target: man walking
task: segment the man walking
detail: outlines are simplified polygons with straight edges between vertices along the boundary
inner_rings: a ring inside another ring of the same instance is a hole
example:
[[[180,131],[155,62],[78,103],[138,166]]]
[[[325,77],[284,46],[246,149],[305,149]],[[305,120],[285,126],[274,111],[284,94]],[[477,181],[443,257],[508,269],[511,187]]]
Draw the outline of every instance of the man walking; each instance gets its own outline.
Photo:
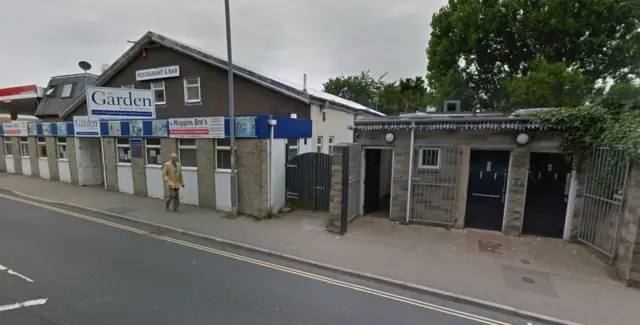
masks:
[[[178,156],[175,152],[171,156],[171,160],[164,163],[162,170],[163,180],[167,187],[168,187],[169,193],[168,197],[165,202],[165,207],[168,212],[170,205],[173,200],[173,210],[178,213],[179,203],[179,191],[180,187],[185,187],[182,172],[182,167],[178,160]]]

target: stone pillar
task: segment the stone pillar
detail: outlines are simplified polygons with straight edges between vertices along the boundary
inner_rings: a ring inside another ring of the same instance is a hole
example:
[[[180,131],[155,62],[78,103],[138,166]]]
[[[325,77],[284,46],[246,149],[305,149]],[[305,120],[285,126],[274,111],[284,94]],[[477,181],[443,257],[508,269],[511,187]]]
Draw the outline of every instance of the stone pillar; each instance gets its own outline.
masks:
[[[462,146],[461,151],[458,171],[457,190],[455,205],[455,219],[454,228],[460,229],[464,228],[466,212],[467,193],[468,189],[470,165],[470,158],[471,148],[468,146]]]
[[[77,138],[73,137],[67,137],[67,147],[69,166],[70,170],[71,182],[73,184],[79,185],[79,178],[78,163],[77,148],[76,144]]]
[[[584,197],[586,181],[587,170],[587,166],[586,162],[582,162],[575,170],[575,184],[576,188],[575,193],[575,197],[573,201],[573,208],[570,237],[570,240],[577,240],[578,232],[580,226],[582,214],[584,203]]]
[[[390,215],[390,220],[394,221],[403,222],[406,220],[406,211],[408,196],[408,183],[410,160],[410,153],[412,149],[410,146],[410,132],[397,132],[394,144],[394,159],[393,168],[392,191],[391,199],[392,201]],[[414,157],[414,163],[418,160]]]
[[[262,217],[268,207],[267,192],[268,172],[267,174],[268,152],[268,140],[262,139],[241,139],[237,141],[236,161],[238,192],[238,212],[248,215]]]
[[[45,138],[46,145],[47,151],[47,159],[49,167],[50,177],[51,180],[58,181],[60,180],[59,176],[58,159],[58,153],[57,149],[56,138],[50,136]]]
[[[161,157],[161,164],[164,164],[164,162],[168,161],[173,153],[177,153],[177,140],[173,138],[161,138],[161,146],[160,151]],[[169,194],[167,186],[163,186],[164,188],[164,198],[168,197]],[[198,202],[201,204],[203,202]]]
[[[146,151],[144,147],[144,142],[141,138],[129,139],[131,140],[136,140],[140,141],[141,157],[136,158],[132,157],[131,162],[132,175],[134,194],[136,195],[143,196],[147,196],[146,170],[145,168],[146,162]]]
[[[216,209],[215,184],[215,175],[214,171],[215,161],[214,139],[196,139],[197,155],[197,165],[198,169],[197,173],[198,181],[198,185],[199,205],[201,206]]]
[[[9,138],[2,138],[2,141],[0,141],[1,145],[0,146],[0,172],[6,172],[6,163],[5,156],[6,158],[5,146],[5,142],[8,141]]]
[[[343,183],[343,167],[344,155],[348,148],[348,144],[337,144],[333,146],[332,163],[332,172],[331,181],[330,198],[329,211],[332,216],[340,218],[342,214],[343,203],[342,200],[342,188],[347,185]]]
[[[23,174],[22,170],[21,155],[19,137],[11,137],[11,142],[13,153],[13,158],[15,174]]]
[[[526,187],[528,176],[528,172],[530,160],[530,150],[524,147],[514,148],[511,154],[508,179],[508,192],[506,196],[506,212],[504,216],[503,227],[503,233],[512,236],[517,236],[521,234],[524,210],[524,206],[526,193]]]
[[[32,175],[32,176],[37,177],[41,176],[40,175],[39,173],[38,154],[37,137],[28,137],[29,157],[31,167]]]
[[[107,185],[107,190],[114,191],[119,191],[118,179],[117,168],[117,163],[116,138],[102,138],[104,150],[105,169]]]
[[[640,163],[634,162],[631,166],[628,176],[624,210],[623,211],[619,236],[617,257],[614,264],[617,275],[629,286],[640,287],[640,184]]]

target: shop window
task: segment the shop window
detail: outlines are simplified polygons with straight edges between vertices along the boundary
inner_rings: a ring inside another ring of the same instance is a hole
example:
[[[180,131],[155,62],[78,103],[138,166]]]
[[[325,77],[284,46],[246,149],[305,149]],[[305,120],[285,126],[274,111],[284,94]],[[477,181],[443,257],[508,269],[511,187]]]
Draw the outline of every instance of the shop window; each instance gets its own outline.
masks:
[[[117,139],[116,141],[117,157],[117,163],[126,164],[130,164],[131,162],[131,149],[130,144],[128,139]]]
[[[201,101],[200,77],[196,77],[192,78],[184,78],[184,83],[185,103],[197,103]]]
[[[46,139],[43,137],[39,137],[37,138],[38,156],[40,158],[47,158],[47,154]]]
[[[165,85],[164,81],[160,81],[162,82],[155,82],[151,83],[151,88],[154,94],[155,102],[156,105],[161,105],[166,104],[166,98]]]
[[[294,138],[290,138],[288,139],[287,140],[288,149],[287,154],[287,160],[288,160],[298,155],[298,139]]]
[[[161,156],[161,139],[145,139],[146,159],[146,165],[162,165],[163,163]]]
[[[66,160],[68,159],[67,142],[67,138],[65,137],[60,137],[56,139],[57,143],[58,159],[62,160]]]
[[[317,145],[317,150],[315,150],[319,153],[322,153],[323,151],[323,138],[322,136],[318,136],[317,138],[317,142],[316,147]]]
[[[13,155],[13,149],[11,139],[12,138],[6,137],[4,138],[4,142],[5,156],[10,157],[14,156]]]
[[[216,169],[221,170],[231,170],[231,148],[229,139],[216,139]]]
[[[29,157],[28,138],[26,137],[21,137],[19,138],[20,148],[20,156],[23,157]]]
[[[328,139],[328,152],[331,156],[333,153],[334,137],[332,136],[331,135]]]
[[[420,160],[419,167],[427,169],[438,169],[440,166],[440,149],[436,148],[420,148]]]
[[[63,87],[61,95],[61,98],[66,98],[71,97],[71,95],[73,84],[65,84]]]
[[[178,153],[180,162],[183,167],[197,167],[197,160],[196,139],[179,139],[178,144]]]

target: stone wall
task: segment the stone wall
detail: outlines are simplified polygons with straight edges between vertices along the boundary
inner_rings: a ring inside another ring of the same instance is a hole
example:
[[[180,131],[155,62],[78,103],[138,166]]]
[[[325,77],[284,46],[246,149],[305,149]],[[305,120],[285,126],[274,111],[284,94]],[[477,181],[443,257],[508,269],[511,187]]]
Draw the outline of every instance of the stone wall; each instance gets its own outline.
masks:
[[[67,137],[67,147],[69,167],[70,171],[71,183],[78,185],[80,184],[79,180],[78,161],[77,153],[76,148],[76,143],[77,139],[74,137]]]
[[[13,158],[15,174],[23,174],[22,170],[20,146],[19,137],[11,137],[11,141],[13,153]],[[57,164],[56,167],[57,169]]]
[[[336,144],[333,149],[332,160],[332,166],[331,187],[330,194],[329,213],[334,216],[339,217],[341,216],[343,206],[342,205],[343,171],[343,161],[345,152],[348,150],[348,144]]]
[[[524,147],[511,150],[508,178],[508,186],[506,198],[506,211],[503,222],[503,233],[509,235],[516,236],[521,233],[523,218],[527,183],[530,158],[530,151]]]
[[[58,159],[58,153],[56,141],[56,137],[45,137],[46,146],[47,152],[47,161],[49,166],[50,178],[51,180],[58,181],[60,180],[59,176]]]
[[[216,209],[215,184],[215,171],[214,173],[215,160],[214,139],[196,139],[197,155],[197,163],[198,169],[197,173],[198,183],[198,187],[199,205],[201,206]]]
[[[114,191],[119,191],[118,178],[117,167],[117,163],[116,138],[102,138],[104,151],[104,163],[106,164],[105,169],[107,185],[107,190]]]
[[[237,161],[236,166],[237,170],[238,198],[238,212],[247,215],[263,217],[268,207],[268,198],[267,187],[268,175],[267,170],[268,140],[260,139],[239,139],[237,142]]]
[[[0,172],[5,172],[7,171],[6,166],[6,161],[4,158],[6,157],[5,146],[5,142],[7,142],[9,138],[2,138],[2,141],[0,141],[1,145],[0,146],[0,158],[1,156],[0,163]]]
[[[134,194],[141,196],[147,196],[146,170],[145,168],[146,162],[146,151],[144,145],[144,140],[140,138],[131,138],[130,140],[139,140],[141,143],[141,157],[136,158],[132,157],[131,160],[131,167],[133,184]]]
[[[29,158],[31,167],[32,175],[30,176],[39,177],[40,173],[38,161],[38,156],[37,137],[28,137],[29,154]]]
[[[625,200],[626,204],[622,217],[622,222],[619,235],[617,257],[614,263],[614,266],[619,277],[628,285],[636,287],[640,287],[640,188],[640,164],[634,161],[631,166],[627,184],[626,196]]]

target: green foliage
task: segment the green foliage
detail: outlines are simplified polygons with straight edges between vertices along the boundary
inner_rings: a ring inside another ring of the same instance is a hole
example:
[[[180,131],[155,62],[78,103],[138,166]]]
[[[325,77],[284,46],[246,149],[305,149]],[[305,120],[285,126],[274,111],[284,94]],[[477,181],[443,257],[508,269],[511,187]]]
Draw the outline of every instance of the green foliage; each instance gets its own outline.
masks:
[[[427,84],[435,93],[437,98],[460,99],[467,108],[508,108],[512,105],[518,106],[533,102],[538,106],[554,106],[557,102],[578,105],[587,101],[575,99],[584,92],[591,93],[598,81],[611,79],[617,82],[640,73],[640,0],[536,0],[449,0],[448,4],[433,16],[431,24],[432,30],[427,50],[428,64]],[[535,82],[543,82],[544,89],[532,94],[526,91],[526,86]],[[561,100],[555,99],[553,95],[561,89],[552,85],[568,85],[571,91],[561,92]],[[548,62],[543,74],[539,73],[540,64],[534,64],[537,60]],[[581,82],[589,87],[588,91],[583,90]],[[509,96],[523,96],[523,98],[509,98]],[[538,75],[529,77],[530,72]],[[561,80],[548,80],[553,77]]]
[[[324,91],[329,93],[358,103],[371,108],[375,108],[378,100],[378,93],[384,84],[381,80],[383,76],[377,79],[372,77],[369,71],[362,71],[359,75],[349,76],[342,76],[334,78],[330,78],[327,82],[323,84]]]
[[[278,217],[277,212],[275,212],[271,206],[268,206],[265,210],[265,212],[263,216],[263,219],[274,219]]]
[[[597,104],[603,107],[616,110],[625,109],[629,109],[640,110],[640,86],[633,82],[629,81],[624,81],[626,82],[617,83],[611,86],[611,88],[599,98]]]

